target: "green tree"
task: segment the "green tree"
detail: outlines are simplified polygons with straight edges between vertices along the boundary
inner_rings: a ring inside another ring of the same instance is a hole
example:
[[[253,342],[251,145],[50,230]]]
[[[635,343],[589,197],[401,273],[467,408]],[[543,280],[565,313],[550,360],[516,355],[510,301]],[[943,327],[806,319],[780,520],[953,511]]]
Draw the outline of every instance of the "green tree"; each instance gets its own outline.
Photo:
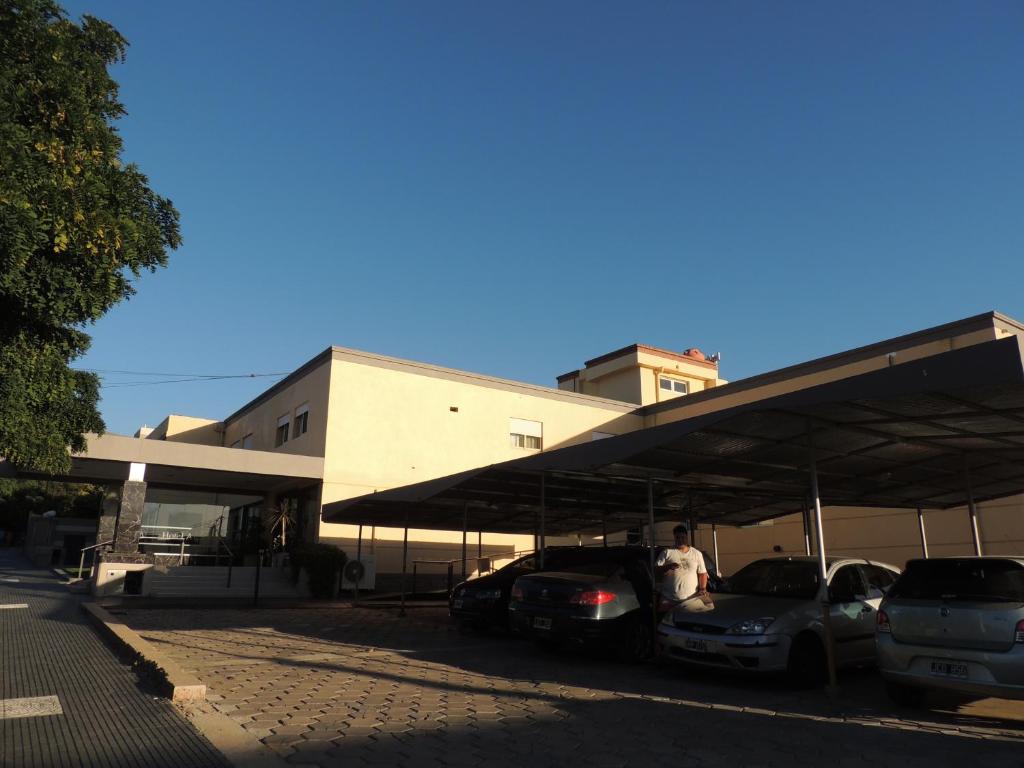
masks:
[[[99,383],[96,375],[73,370],[69,365],[87,350],[90,339],[83,329],[133,293],[132,279],[166,264],[168,250],[180,245],[179,216],[171,201],[155,194],[137,166],[121,162],[122,142],[114,124],[125,112],[107,67],[123,60],[128,42],[108,23],[87,15],[75,24],[60,6],[49,0],[0,0],[0,454],[15,464],[57,473],[69,468],[68,450],[84,450],[84,432],[103,432],[104,425],[97,410]]]

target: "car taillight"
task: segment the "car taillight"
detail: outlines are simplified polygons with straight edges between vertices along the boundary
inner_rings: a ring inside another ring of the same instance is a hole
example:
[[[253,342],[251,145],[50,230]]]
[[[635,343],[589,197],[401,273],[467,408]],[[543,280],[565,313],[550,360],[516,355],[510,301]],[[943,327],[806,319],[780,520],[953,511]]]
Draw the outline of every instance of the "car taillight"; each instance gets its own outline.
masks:
[[[602,605],[610,602],[616,599],[615,593],[598,590],[596,591],[585,591],[576,593],[568,600],[572,604],[576,604],[590,606]]]
[[[511,591],[511,597],[512,601],[520,602],[524,600],[524,596],[522,588],[518,585],[514,585]]]
[[[881,610],[877,612],[876,625],[876,631],[879,633],[891,633],[891,628],[889,618],[885,612]]]
[[[1015,643],[1024,644],[1024,620],[1022,620],[1017,623],[1015,631]]]

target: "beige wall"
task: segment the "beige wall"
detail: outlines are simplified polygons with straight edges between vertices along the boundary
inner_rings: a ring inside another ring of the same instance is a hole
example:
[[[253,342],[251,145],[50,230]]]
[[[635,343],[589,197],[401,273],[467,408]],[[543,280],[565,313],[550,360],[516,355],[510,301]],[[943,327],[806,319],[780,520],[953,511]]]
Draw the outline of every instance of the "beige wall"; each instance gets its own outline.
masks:
[[[574,386],[586,394],[642,405],[657,403],[672,396],[659,388],[658,376],[663,374],[688,382],[690,393],[699,392],[723,382],[717,378],[717,367],[683,359],[675,355],[659,354],[653,350],[640,347],[635,350],[582,369],[575,385],[570,380],[561,385],[570,390]]]
[[[908,559],[922,556],[916,511],[906,510],[827,507],[822,510],[826,550],[829,554],[844,554],[887,562],[902,568]],[[771,524],[746,528],[718,527],[720,569],[726,574],[732,573],[757,558],[777,556],[772,547],[779,545],[786,556],[804,554],[803,531],[799,514],[773,520]],[[982,549],[985,554],[1024,554],[1024,496],[1010,498],[978,504]],[[972,555],[974,551],[966,508],[925,511],[925,524],[930,556]],[[699,526],[697,545],[709,551],[713,548],[710,526]]]
[[[545,450],[590,440],[594,430],[619,434],[641,427],[642,419],[629,405],[612,403],[581,395],[429,367],[392,365],[388,367],[346,359],[334,359],[330,383],[331,398],[322,502],[327,503],[521,457],[537,452],[510,446],[509,419],[516,418],[542,422]],[[415,531],[416,546],[440,545],[446,559],[461,556],[461,532]],[[532,548],[532,536],[485,534],[485,546],[505,550]],[[377,567],[387,573],[395,550],[380,542],[400,542],[402,530],[377,528],[374,539],[388,552]],[[321,538],[355,540],[356,526],[321,523]]]
[[[222,425],[220,421],[175,414],[171,414],[159,425],[148,434],[145,439],[158,440],[216,446],[220,446],[222,438]]]
[[[223,446],[230,446],[237,440],[242,440],[248,433],[253,435],[253,450],[267,451],[314,456],[324,456],[328,416],[328,395],[330,384],[330,361],[326,359],[323,363],[232,420],[225,425]],[[293,434],[296,409],[308,403],[309,411],[307,433],[297,437]],[[281,446],[274,447],[278,418],[289,415],[289,440]]]

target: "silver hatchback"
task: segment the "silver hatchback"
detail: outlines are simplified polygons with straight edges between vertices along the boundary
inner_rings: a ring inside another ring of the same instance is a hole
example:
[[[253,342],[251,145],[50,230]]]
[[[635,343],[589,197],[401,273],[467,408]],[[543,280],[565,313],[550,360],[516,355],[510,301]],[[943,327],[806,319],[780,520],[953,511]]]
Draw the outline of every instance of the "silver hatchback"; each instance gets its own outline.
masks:
[[[891,697],[898,702],[911,705],[920,703],[927,689],[944,689],[969,695],[1024,699],[1024,557],[960,557],[911,560],[879,608],[876,637],[879,667]]]
[[[871,665],[875,660],[874,636],[875,614],[885,592],[899,576],[899,570],[892,565],[855,558],[832,558],[827,561],[827,583],[820,583],[818,560],[809,557],[767,558],[750,563],[725,582],[722,592],[715,592],[713,609],[695,613],[684,604],[667,613],[657,630],[656,648],[661,658],[696,665],[722,667],[753,672],[786,672],[796,682],[812,685],[823,681],[826,674],[825,631],[822,621],[822,602],[828,601],[837,666]]]

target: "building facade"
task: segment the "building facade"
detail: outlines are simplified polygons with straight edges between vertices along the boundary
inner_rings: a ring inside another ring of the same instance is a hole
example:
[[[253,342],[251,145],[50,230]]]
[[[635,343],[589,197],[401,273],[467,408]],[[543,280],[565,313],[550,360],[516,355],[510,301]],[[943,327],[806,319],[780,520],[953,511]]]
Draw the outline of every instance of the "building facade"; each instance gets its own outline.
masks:
[[[337,347],[327,349],[222,421],[172,415],[151,431],[140,431],[138,438],[216,447],[232,452],[247,451],[323,458],[322,482],[229,509],[227,531],[236,534],[263,509],[286,504],[296,513],[294,536],[338,544],[351,555],[358,549],[376,555],[378,574],[399,570],[403,531],[323,523],[318,513],[324,504],[426,480],[527,455],[683,419],[1009,335],[1024,336],[1024,325],[993,312],[731,383],[719,377],[718,355],[708,357],[697,349],[675,352],[637,344],[588,360],[583,367],[557,377],[557,387],[545,387]],[[900,510],[826,508],[828,550],[869,556],[899,565],[921,552],[916,515]],[[802,554],[804,543],[800,519],[781,518],[752,528],[717,530],[721,571],[730,572],[758,557],[781,553]],[[1024,552],[1024,505],[1019,497],[983,505],[983,544],[991,553]],[[928,512],[931,554],[969,553],[971,544],[966,512]],[[413,531],[410,536],[410,559],[426,561],[461,559],[462,532]],[[470,533],[470,553],[497,556],[533,548],[532,537]],[[699,545],[711,549],[709,527],[697,532]],[[666,543],[672,538],[667,528],[656,531],[655,543]]]

